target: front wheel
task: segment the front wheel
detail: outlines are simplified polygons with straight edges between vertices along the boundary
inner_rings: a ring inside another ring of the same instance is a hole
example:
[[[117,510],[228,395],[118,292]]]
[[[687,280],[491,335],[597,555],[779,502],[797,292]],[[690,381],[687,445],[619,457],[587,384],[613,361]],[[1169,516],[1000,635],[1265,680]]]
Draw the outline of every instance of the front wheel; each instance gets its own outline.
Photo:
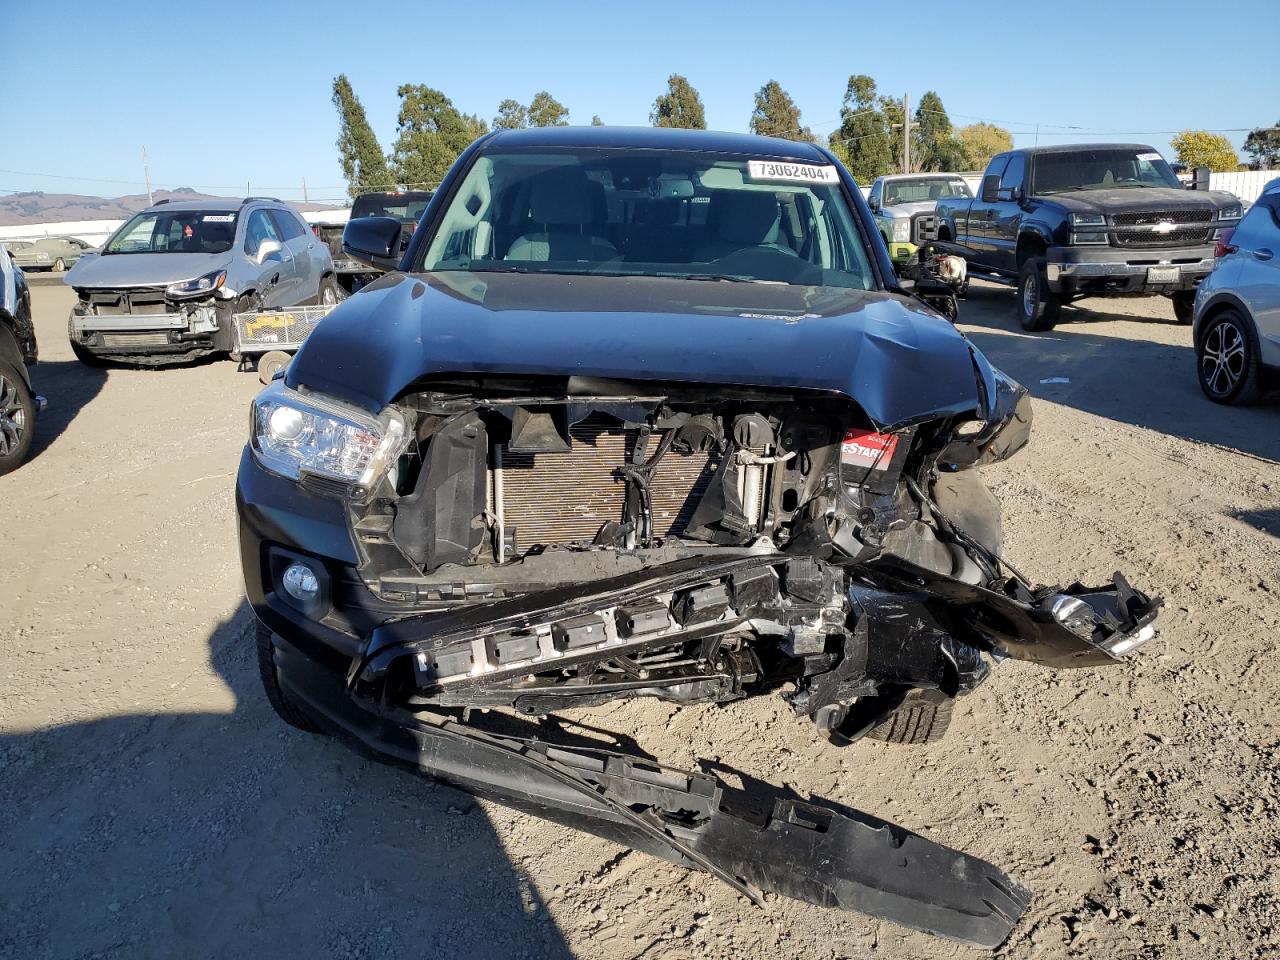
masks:
[[[1245,316],[1233,309],[1227,309],[1213,317],[1205,326],[1195,346],[1198,379],[1202,390],[1209,399],[1217,403],[1233,405],[1245,405],[1256,401],[1260,394],[1258,345],[1251,325]]]
[[[57,258],[54,263],[53,270],[60,273],[66,271],[66,266],[65,261],[61,258]]]
[[[11,363],[0,361],[0,476],[16,469],[25,459],[32,443],[36,409],[35,402],[21,372]]]
[[[337,304],[339,300],[339,289],[335,279],[331,276],[326,276],[321,282],[319,292],[319,302],[322,306],[331,307]]]
[[[1178,325],[1187,325],[1192,323],[1193,317],[1196,292],[1192,290],[1174,292],[1171,296],[1175,320]]]
[[[259,621],[255,621],[255,635],[258,661],[261,680],[268,700],[276,715],[286,723],[305,732],[320,733],[322,729],[297,707],[281,687],[274,659],[274,648],[271,631]]]
[[[1044,332],[1052,329],[1059,320],[1062,303],[1059,297],[1049,289],[1044,258],[1032,256],[1025,261],[1020,271],[1018,286],[1018,310],[1021,327],[1030,332]]]

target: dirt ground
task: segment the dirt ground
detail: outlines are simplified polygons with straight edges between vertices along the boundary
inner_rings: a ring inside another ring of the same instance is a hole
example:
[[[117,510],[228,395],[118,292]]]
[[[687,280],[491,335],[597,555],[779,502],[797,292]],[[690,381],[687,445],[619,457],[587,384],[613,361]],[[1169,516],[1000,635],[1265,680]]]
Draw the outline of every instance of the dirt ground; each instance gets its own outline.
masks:
[[[883,923],[776,898],[761,912],[719,882],[390,769],[277,723],[259,689],[233,531],[233,483],[257,380],[224,361],[162,371],[82,368],[65,345],[69,290],[41,285],[32,294],[44,360],[35,373],[50,401],[30,464],[0,482],[0,957],[474,957],[709,958],[978,957],[983,953]],[[862,809],[998,863],[1034,890],[1033,903],[1000,957],[1247,957],[1280,955],[1280,830],[1275,643],[1280,623],[1280,403],[1239,410],[1210,405],[1195,386],[1188,329],[1172,325],[1168,301],[1093,301],[1048,336],[1018,331],[1009,290],[980,287],[962,305],[962,326],[988,355],[1038,397],[1031,446],[987,475],[1004,505],[1009,559],[1044,583],[1108,577],[1115,568],[1167,599],[1158,637],[1131,662],[1106,671],[1053,672],[1009,661],[961,708],[945,741],[928,747],[830,746],[775,699],[685,710],[645,701],[589,717],[633,737],[663,760],[689,767],[706,760],[732,785],[745,775]]]

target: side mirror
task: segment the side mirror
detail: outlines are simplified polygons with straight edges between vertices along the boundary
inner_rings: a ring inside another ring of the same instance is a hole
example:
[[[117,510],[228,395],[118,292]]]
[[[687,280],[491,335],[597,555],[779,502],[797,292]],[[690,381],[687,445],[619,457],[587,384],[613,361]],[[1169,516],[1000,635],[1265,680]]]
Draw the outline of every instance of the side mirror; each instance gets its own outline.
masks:
[[[281,252],[283,248],[282,244],[277,240],[265,239],[259,245],[256,257],[256,263],[260,266],[270,260],[282,262],[283,258]]]
[[[980,200],[985,203],[993,203],[998,199],[998,195],[1000,183],[1000,179],[999,175],[991,174],[983,177],[981,184],[980,196]]]
[[[881,205],[879,200],[875,198],[870,198],[868,201],[869,208],[873,213],[877,213],[881,210]]]
[[[366,217],[350,220],[347,224],[342,235],[342,250],[350,257],[368,266],[385,271],[392,271],[398,268],[400,259],[401,222],[397,219],[386,217]]]

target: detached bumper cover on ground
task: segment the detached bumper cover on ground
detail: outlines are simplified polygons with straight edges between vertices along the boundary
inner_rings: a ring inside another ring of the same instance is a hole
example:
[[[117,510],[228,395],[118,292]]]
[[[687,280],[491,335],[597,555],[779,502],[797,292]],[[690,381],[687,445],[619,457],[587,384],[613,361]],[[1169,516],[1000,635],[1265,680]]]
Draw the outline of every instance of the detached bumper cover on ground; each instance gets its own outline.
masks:
[[[326,725],[357,738],[368,749],[475,794],[651,854],[689,868],[706,868],[702,860],[753,888],[831,907],[856,911],[989,949],[1001,944],[1030,901],[1030,892],[995,866],[874,818],[840,813],[828,806],[780,798],[763,817],[750,813],[744,796],[735,795],[710,776],[679,771],[603,751],[555,747],[533,740],[488,735],[451,720],[430,723],[393,709],[376,710],[349,697],[339,676],[297,648],[276,639],[276,658],[281,680],[288,693]],[[635,824],[638,818],[650,825],[648,831]],[[639,811],[627,817],[618,808]]]

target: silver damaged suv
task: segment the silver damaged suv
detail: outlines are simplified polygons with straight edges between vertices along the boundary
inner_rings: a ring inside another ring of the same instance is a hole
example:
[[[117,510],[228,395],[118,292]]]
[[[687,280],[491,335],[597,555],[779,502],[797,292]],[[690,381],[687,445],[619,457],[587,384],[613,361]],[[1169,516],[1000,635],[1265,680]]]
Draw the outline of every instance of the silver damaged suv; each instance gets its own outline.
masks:
[[[85,256],[64,277],[78,295],[67,327],[72,350],[83,363],[94,364],[107,359],[147,364],[186,359],[233,350],[232,314],[262,308],[335,303],[339,295],[330,252],[291,206],[271,198],[160,202],[131,218],[107,240],[99,253]]]

